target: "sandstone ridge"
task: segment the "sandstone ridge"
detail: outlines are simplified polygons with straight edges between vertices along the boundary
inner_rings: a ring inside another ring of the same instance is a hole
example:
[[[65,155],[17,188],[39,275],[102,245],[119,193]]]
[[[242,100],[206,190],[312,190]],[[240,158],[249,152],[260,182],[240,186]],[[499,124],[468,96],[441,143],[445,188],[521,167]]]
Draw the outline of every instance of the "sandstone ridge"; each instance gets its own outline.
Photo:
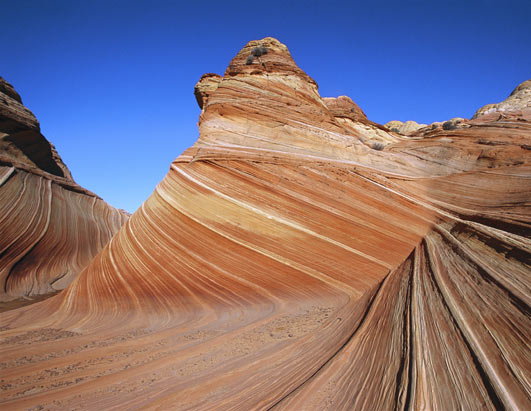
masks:
[[[126,216],[111,207],[94,194],[78,185],[55,149],[41,133],[39,124],[32,112],[23,105],[21,97],[7,81],[0,77],[0,287],[0,302],[24,298],[28,300],[39,295],[53,293],[66,287],[81,270],[104,245],[125,221]]]
[[[529,200],[531,117],[525,113],[502,118],[485,116],[453,129],[436,128],[424,136],[405,137],[371,124],[348,98],[322,100],[315,83],[294,64],[286,47],[272,38],[249,42],[231,62],[224,76],[205,76],[196,88],[201,107],[198,141],[176,159],[153,193],[66,290],[44,302],[0,315],[3,393],[0,403],[4,408],[95,409],[287,409],[291,410],[394,409],[530,409],[530,317],[530,225]]]
[[[527,111],[531,111],[531,80],[527,80],[516,87],[507,99],[497,104],[488,104],[479,109],[472,118],[475,119],[481,116],[491,113],[499,113]]]

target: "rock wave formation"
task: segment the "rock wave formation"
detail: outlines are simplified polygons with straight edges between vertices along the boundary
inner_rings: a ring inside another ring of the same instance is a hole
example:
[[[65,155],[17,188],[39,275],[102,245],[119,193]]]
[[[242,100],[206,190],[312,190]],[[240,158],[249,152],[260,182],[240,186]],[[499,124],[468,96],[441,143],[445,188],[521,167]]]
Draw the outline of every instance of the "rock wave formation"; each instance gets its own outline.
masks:
[[[388,409],[527,409],[531,407],[530,296],[530,169],[531,117],[523,112],[500,119],[487,115],[469,122],[467,127],[438,131],[421,138],[402,138],[369,121],[349,98],[321,99],[316,83],[294,63],[286,46],[272,38],[249,42],[231,61],[224,76],[203,75],[194,92],[201,108],[199,140],[172,163],[169,172],[154,192],[67,289],[49,300],[1,315],[2,403],[3,408],[88,409],[289,409],[293,410]]]
[[[55,149],[40,132],[40,126],[33,113],[23,106],[20,96],[9,83],[0,76],[0,303],[18,298],[51,293],[65,288],[103,247],[126,220],[126,215],[111,207],[94,194],[75,183],[70,172]]]

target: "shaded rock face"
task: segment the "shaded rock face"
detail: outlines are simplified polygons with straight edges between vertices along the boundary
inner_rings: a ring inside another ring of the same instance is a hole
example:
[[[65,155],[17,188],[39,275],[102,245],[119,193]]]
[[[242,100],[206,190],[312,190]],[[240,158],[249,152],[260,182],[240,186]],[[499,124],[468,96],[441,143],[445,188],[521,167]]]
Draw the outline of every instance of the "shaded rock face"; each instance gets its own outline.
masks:
[[[71,180],[71,176],[67,168],[61,160],[55,149],[41,134],[39,124],[33,113],[23,106],[21,98],[11,85],[0,77],[0,162],[7,163],[16,163],[38,169],[60,177],[66,177]]]
[[[383,150],[374,150],[363,142],[375,131],[360,120],[362,114],[343,109],[352,106],[347,99],[322,101],[315,83],[294,64],[285,46],[271,38],[247,43],[203,101],[199,140],[172,163],[169,173],[115,237],[64,292],[42,303],[0,315],[4,407],[96,408],[263,409],[317,410],[360,409],[528,409],[530,405],[529,295],[530,291],[529,188],[531,117],[524,113],[499,120],[485,116],[469,122],[469,127],[435,131],[424,138],[390,137]],[[268,52],[245,63],[255,47],[268,47]]]
[[[531,80],[527,80],[516,87],[507,99],[497,104],[488,104],[479,109],[472,118],[475,119],[486,114],[495,112],[502,113],[510,112],[531,111]]]
[[[77,185],[55,149],[41,134],[39,124],[34,115],[22,103],[20,96],[9,83],[0,77],[0,287],[0,302],[26,296],[52,293],[66,287],[73,279],[103,247],[126,220],[126,216],[109,206],[95,195]]]

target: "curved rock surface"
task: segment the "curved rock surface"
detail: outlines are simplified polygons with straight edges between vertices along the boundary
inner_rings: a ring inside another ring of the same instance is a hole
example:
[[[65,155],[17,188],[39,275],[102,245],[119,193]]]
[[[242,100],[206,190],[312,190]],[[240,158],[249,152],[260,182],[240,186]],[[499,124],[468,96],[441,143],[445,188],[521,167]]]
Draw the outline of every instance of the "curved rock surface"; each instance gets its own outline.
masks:
[[[474,119],[486,114],[497,112],[501,113],[510,112],[531,111],[531,79],[526,81],[525,81],[516,87],[507,99],[497,104],[488,104],[479,109],[472,118]]]
[[[364,143],[370,147],[381,144],[382,147],[389,143],[398,141],[399,137],[391,134],[387,128],[379,124],[370,121],[356,103],[346,96],[340,96],[336,98],[326,97],[322,99],[328,109],[339,124],[343,126],[347,134],[351,134],[358,137],[360,142]]]
[[[397,140],[376,151],[361,143],[365,136],[345,126],[318,95],[316,83],[297,67],[285,46],[272,38],[249,42],[231,62],[225,75],[203,102],[198,142],[173,162],[168,173],[152,195],[67,290],[49,300],[1,315],[2,403],[3,408],[97,409],[289,409],[293,410],[386,409],[529,409],[531,381],[530,323],[530,221],[531,119],[528,115],[474,119],[466,129],[446,130],[425,138]],[[268,51],[246,63],[256,47],[266,47]]]
[[[0,77],[0,296],[0,303],[18,298],[50,293],[64,289],[103,247],[126,220],[126,215],[111,207],[94,194],[76,184],[67,168],[53,146],[41,135],[39,124],[35,117],[22,103],[20,96],[9,83]]]

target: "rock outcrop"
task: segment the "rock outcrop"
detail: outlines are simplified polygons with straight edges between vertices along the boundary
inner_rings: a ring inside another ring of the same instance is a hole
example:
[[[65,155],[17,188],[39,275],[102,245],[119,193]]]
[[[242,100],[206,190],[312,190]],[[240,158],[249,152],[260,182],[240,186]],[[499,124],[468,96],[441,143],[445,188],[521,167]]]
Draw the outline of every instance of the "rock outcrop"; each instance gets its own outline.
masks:
[[[414,121],[410,121],[402,122],[397,120],[393,120],[385,124],[385,126],[392,131],[403,135],[407,135],[412,133],[420,129],[429,126],[426,124],[420,124]]]
[[[103,247],[126,220],[126,216],[111,207],[94,194],[76,184],[54,147],[41,135],[39,124],[35,117],[22,103],[20,96],[9,83],[0,77],[0,287],[0,302],[55,292],[66,287]]]
[[[117,408],[190,409],[290,409],[294,410],[385,409],[527,409],[531,407],[530,318],[530,225],[529,200],[531,117],[524,113],[499,120],[483,116],[464,128],[442,130],[422,139],[391,137],[383,150],[375,150],[363,143],[368,137],[339,119],[374,127],[362,122],[361,110],[343,110],[351,104],[346,100],[323,102],[315,82],[294,63],[286,47],[272,37],[248,43],[231,62],[223,78],[201,95],[200,138],[172,163],[167,176],[106,247],[65,291],[43,302],[1,315],[2,406],[6,408],[99,409]]]
[[[392,132],[411,137],[424,136],[434,132],[440,132],[440,129],[447,130],[454,130],[458,128],[468,127],[467,124],[468,120],[458,117],[456,117],[444,122],[435,122],[428,125],[424,124],[419,124],[414,121],[407,121],[403,123],[400,121],[393,120],[385,124],[385,127],[392,131]]]
[[[361,142],[371,147],[378,145],[384,146],[388,143],[398,141],[397,137],[389,133],[389,130],[385,127],[369,120],[363,111],[347,96],[340,96],[336,98],[326,97],[322,99],[328,109],[338,123],[343,126],[346,134],[351,134],[358,137]]]
[[[471,119],[475,119],[483,115],[495,112],[501,113],[501,114],[514,112],[531,111],[531,80],[527,80],[516,87],[507,99],[497,104],[488,104],[479,109]]]
[[[0,77],[0,162],[5,163],[12,163],[24,167],[45,172],[68,180],[72,180],[70,173],[53,146],[40,134],[40,125],[32,112],[23,106],[21,98],[10,84]]]
[[[216,90],[223,77],[217,74],[213,73],[204,74],[196,85],[194,89],[194,94],[196,98],[198,105],[202,109],[209,96]]]

